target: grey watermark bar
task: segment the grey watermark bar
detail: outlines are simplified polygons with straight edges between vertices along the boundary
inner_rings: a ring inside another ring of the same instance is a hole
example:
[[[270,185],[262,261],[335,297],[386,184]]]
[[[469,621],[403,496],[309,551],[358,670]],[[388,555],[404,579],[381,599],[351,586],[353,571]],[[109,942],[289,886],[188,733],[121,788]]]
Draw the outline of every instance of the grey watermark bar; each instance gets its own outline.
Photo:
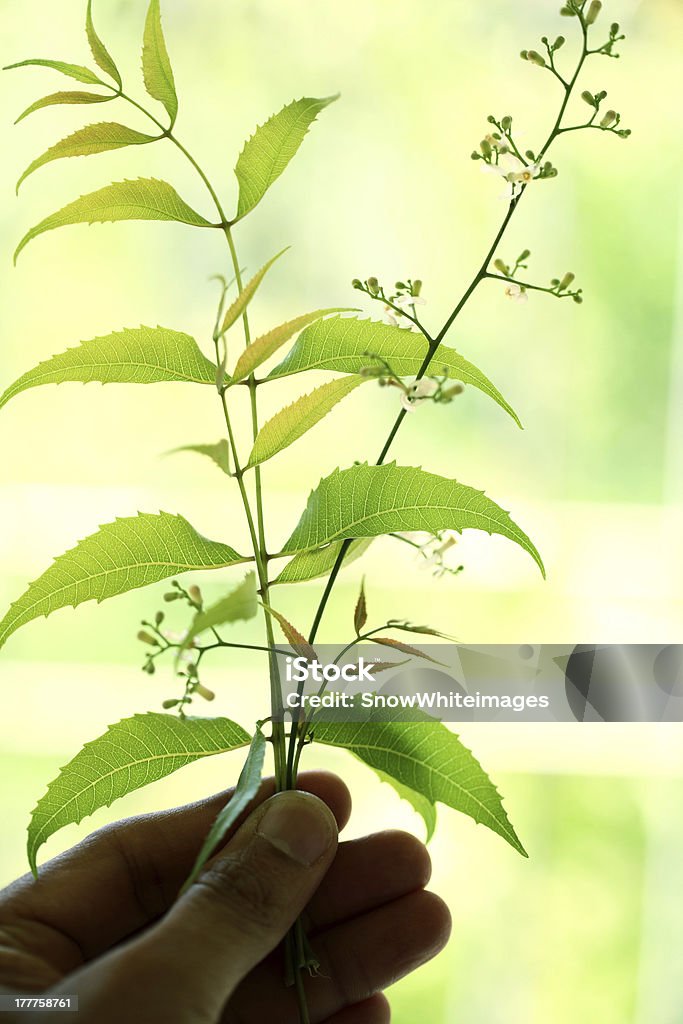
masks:
[[[346,650],[344,645],[315,645],[316,661],[293,649],[290,656],[279,654],[284,717],[296,716],[327,721],[419,721],[428,718],[448,722],[683,722],[683,645],[469,645],[449,643],[421,644],[422,636],[411,636],[409,647],[396,648],[364,642]],[[422,656],[410,652],[410,647],[419,647]]]
[[[0,1012],[6,1011],[19,1012],[48,1012],[52,1013],[59,1012],[78,1011],[78,995],[43,995],[35,994],[0,995]]]

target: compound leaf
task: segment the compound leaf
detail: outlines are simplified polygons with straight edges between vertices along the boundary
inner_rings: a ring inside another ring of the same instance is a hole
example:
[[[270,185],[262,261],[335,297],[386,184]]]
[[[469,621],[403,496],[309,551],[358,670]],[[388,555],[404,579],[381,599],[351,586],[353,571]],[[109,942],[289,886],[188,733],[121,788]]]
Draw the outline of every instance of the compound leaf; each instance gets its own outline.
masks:
[[[191,645],[195,638],[206,630],[231,622],[250,619],[257,615],[258,608],[256,578],[254,573],[250,572],[241,583],[223,598],[210,607],[197,612],[192,622],[186,637],[178,651],[178,656]]]
[[[112,95],[103,95],[81,91],[58,91],[35,101],[19,116],[15,122],[17,124],[34,112],[47,107],[58,105],[84,105],[108,102],[116,98]]]
[[[251,742],[247,758],[234,791],[228,803],[218,815],[202,847],[191,872],[183,887],[183,892],[194,883],[205,864],[240,816],[247,808],[257,793],[261,785],[267,741],[260,728],[258,728]]]
[[[327,576],[335,564],[343,543],[337,542],[318,549],[297,554],[288,562],[273,583],[281,584],[305,582]],[[361,558],[375,538],[365,538],[361,540],[353,541],[349,547],[343,563],[343,567]]]
[[[475,822],[484,824],[502,837],[523,856],[528,856],[506,814],[498,791],[473,755],[447,727],[437,722],[409,722],[393,721],[390,714],[388,720],[355,722],[343,721],[315,722],[313,739],[331,746],[346,748],[367,764],[423,797],[432,804],[440,802],[473,818]]]
[[[268,379],[274,379],[309,370],[328,370],[346,373],[358,373],[365,367],[378,366],[371,356],[377,356],[385,360],[399,378],[418,374],[426,354],[426,344],[422,336],[413,331],[371,320],[336,316],[312,324],[304,330],[287,356],[271,373]],[[439,376],[444,374],[453,379],[475,387],[493,399],[521,426],[518,416],[490,380],[475,366],[453,349],[441,344],[433,358],[429,372]]]
[[[257,437],[251,452],[247,468],[253,467],[269,459],[292,444],[318,423],[343,399],[367,379],[359,376],[348,376],[322,385],[309,394],[303,396],[281,410],[262,427]]]
[[[162,103],[169,115],[172,128],[176,120],[178,111],[178,102],[173,73],[163,33],[159,0],[151,0],[145,25],[142,58],[143,73],[145,86],[150,96]]]
[[[68,382],[135,383],[145,384],[167,381],[179,381],[213,385],[215,378],[215,365],[203,355],[194,339],[186,334],[161,327],[151,328],[143,326],[136,329],[128,329],[84,342],[43,362],[20,377],[0,397],[0,408],[21,392],[42,385]]]
[[[268,271],[272,266],[288,249],[284,249],[264,265],[244,287],[227,311],[223,323],[220,334],[224,334],[244,313]]]
[[[122,86],[121,76],[115,63],[104,44],[97,33],[94,26],[92,16],[92,0],[88,0],[88,4],[86,18],[86,31],[90,47],[95,61],[99,67],[115,81],[120,90]]]
[[[68,606],[76,606],[91,600],[98,602],[191,570],[217,569],[248,561],[227,545],[207,539],[201,535],[182,517],[162,512],[118,519],[105,525],[57,559],[25,592],[10,608],[0,625],[0,648],[11,634],[30,621]]]
[[[16,185],[17,192],[24,181],[39,168],[50,162],[65,158],[93,155],[135,145],[142,145],[157,141],[158,137],[147,135],[113,121],[89,125],[76,131],[53,146],[31,163],[21,176]]]
[[[399,531],[425,531],[433,533],[446,528],[458,532],[471,528],[501,535],[513,541],[530,554],[545,576],[541,557],[530,539],[511,519],[510,515],[482,492],[460,483],[413,467],[401,467],[394,463],[382,466],[356,465],[346,470],[336,470],[321,482],[309,498],[306,510],[282,551],[286,554],[312,550],[337,540],[376,536]]]
[[[239,196],[236,220],[241,219],[259,203],[270,187],[283,172],[300,147],[311,125],[322,110],[337,99],[337,95],[324,98],[302,98],[289,104],[258,128],[245,145],[239,157],[235,170],[239,185]]]
[[[14,262],[28,243],[43,233],[68,225],[137,220],[148,221],[172,221],[205,228],[213,226],[184,202],[172,186],[162,180],[141,178],[111,184],[97,191],[83,196],[46,218],[25,235],[14,254]]]
[[[37,852],[49,837],[67,825],[78,823],[101,807],[109,806],[117,799],[158,780],[203,757],[224,753],[246,746],[249,742],[249,733],[227,718],[183,718],[159,713],[135,714],[113,725],[101,736],[90,742],[60,771],[34,809],[28,831],[28,856],[32,871],[37,874]]]
[[[254,340],[244,351],[239,358],[232,377],[232,383],[236,383],[250,376],[258,366],[264,362],[297,333],[311,323],[331,313],[349,311],[338,308],[320,310],[300,316],[277,327],[266,334]]]
[[[226,439],[222,439],[215,444],[203,444],[182,446],[171,451],[167,454],[174,454],[186,452],[191,452],[203,455],[210,458],[226,475],[231,476],[231,466],[230,447],[229,443]]]
[[[6,66],[3,70],[9,70],[21,67],[34,66],[39,66],[58,71],[66,76],[86,84],[95,85],[103,85],[105,84],[96,74],[85,67],[64,62],[44,59],[30,59]]]

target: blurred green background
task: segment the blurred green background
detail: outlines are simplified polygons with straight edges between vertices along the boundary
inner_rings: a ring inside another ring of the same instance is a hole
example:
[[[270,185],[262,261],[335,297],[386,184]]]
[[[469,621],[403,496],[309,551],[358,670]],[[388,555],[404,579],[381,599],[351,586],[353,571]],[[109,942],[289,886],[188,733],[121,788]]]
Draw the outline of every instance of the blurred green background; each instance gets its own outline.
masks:
[[[543,281],[572,269],[587,295],[583,307],[535,295],[526,306],[511,304],[493,282],[481,288],[449,340],[490,375],[522,416],[524,433],[476,391],[445,408],[425,407],[407,423],[395,447],[395,457],[485,488],[531,535],[545,558],[550,578],[544,584],[523,552],[500,539],[467,533],[454,552],[465,573],[435,582],[404,547],[379,540],[364,563],[372,620],[400,617],[429,622],[469,642],[677,642],[683,608],[683,444],[683,328],[680,105],[683,10],[677,0],[607,2],[601,21],[620,20],[628,35],[621,62],[595,58],[585,71],[584,88],[604,89],[634,134],[628,142],[592,133],[569,135],[551,154],[561,176],[532,187],[499,254],[532,249],[531,279]],[[486,251],[504,212],[498,179],[483,177],[469,158],[490,113],[513,114],[530,147],[546,135],[559,103],[550,77],[516,56],[543,35],[575,28],[557,15],[558,2],[487,0],[486,4],[392,0],[276,4],[265,0],[166,0],[165,25],[182,105],[177,133],[205,166],[230,207],[236,197],[233,163],[252,128],[294,96],[342,93],[342,100],[322,114],[296,161],[238,233],[241,263],[252,272],[287,243],[293,247],[265,284],[252,310],[256,332],[317,306],[356,304],[351,277],[423,278],[427,324],[440,326]],[[433,847],[435,888],[447,897],[456,922],[449,950],[394,991],[395,1020],[482,1024],[575,1024],[673,1024],[683,1018],[683,989],[676,969],[683,933],[673,894],[681,890],[680,732],[672,726],[486,726],[463,728],[463,736],[498,782],[531,858],[527,863],[465,819],[444,811]],[[11,252],[26,228],[84,191],[137,174],[167,178],[195,208],[209,214],[206,196],[178,154],[161,144],[39,170],[14,200],[14,181],[36,155],[86,121],[118,118],[145,131],[144,122],[115,107],[41,111],[13,130],[12,122],[34,98],[67,85],[51,72],[25,69],[1,79],[1,386],[55,351],[124,326],[161,323],[208,340],[217,296],[209,275],[227,268],[220,238],[173,225],[123,225],[70,229],[40,238],[12,270]],[[3,411],[0,427],[0,599],[4,608],[59,553],[114,516],[163,509],[182,513],[202,532],[246,548],[239,504],[210,462],[160,454],[183,443],[218,440],[220,413],[208,391],[169,385],[147,388],[66,386],[27,393]],[[2,657],[3,711],[0,726],[3,832],[0,881],[25,870],[24,831],[30,809],[60,765],[107,724],[176,693],[171,675],[143,676],[135,638],[138,620],[157,608],[163,587],[32,624],[12,639]],[[334,467],[377,455],[396,410],[396,395],[368,385],[264,471],[272,547],[289,535],[311,486]],[[82,26],[85,2],[3,1],[1,64],[35,56],[90,63]],[[108,819],[199,797],[235,778],[239,762],[232,756],[192,766],[48,843],[50,855]],[[355,835],[381,824],[421,828],[408,807],[343,754],[316,750],[309,758],[341,772],[356,789]],[[206,681],[219,692],[213,709],[247,724],[263,713],[266,685],[259,660],[231,658],[211,667]],[[139,49],[145,4],[140,0],[98,0],[96,22],[139,97]],[[362,570],[356,564],[342,578],[323,630],[330,642],[345,637]],[[314,584],[278,592],[278,608],[304,627],[321,589]],[[265,416],[313,385],[294,378],[262,389]],[[205,593],[218,594],[222,582],[209,576]]]

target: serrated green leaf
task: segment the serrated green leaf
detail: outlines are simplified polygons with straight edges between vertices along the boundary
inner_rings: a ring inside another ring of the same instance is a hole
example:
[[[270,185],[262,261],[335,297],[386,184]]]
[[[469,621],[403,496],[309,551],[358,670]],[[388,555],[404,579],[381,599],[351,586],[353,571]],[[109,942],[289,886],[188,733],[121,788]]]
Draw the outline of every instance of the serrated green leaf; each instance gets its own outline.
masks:
[[[47,107],[58,105],[83,105],[109,102],[115,98],[113,95],[103,95],[81,91],[60,91],[44,97],[34,102],[19,116],[15,122],[17,124],[34,112]]]
[[[287,564],[272,584],[287,584],[305,582],[327,576],[335,564],[343,543],[338,542],[322,548],[295,555]],[[355,541],[350,545],[343,564],[343,568],[362,557],[375,538],[365,538]]]
[[[117,182],[81,197],[45,219],[29,231],[21,241],[14,255],[15,265],[19,255],[28,243],[45,232],[69,225],[136,220],[149,221],[172,221],[205,228],[213,226],[184,202],[172,186],[160,179],[139,179],[132,181]]]
[[[49,69],[55,70],[71,78],[83,83],[93,85],[106,85],[97,75],[86,67],[59,61],[40,59],[31,59],[12,64],[2,69],[5,70],[10,70],[22,67],[35,66],[45,67]]]
[[[392,638],[373,636],[372,642],[398,650],[403,653],[429,661],[438,664],[444,664],[425,652],[413,646]]]
[[[149,95],[161,102],[169,114],[172,128],[176,120],[178,111],[178,101],[172,69],[163,33],[159,0],[151,0],[145,25],[142,60],[144,83]]]
[[[191,645],[196,637],[206,630],[231,622],[248,620],[256,616],[258,609],[256,578],[254,573],[250,572],[241,583],[222,599],[208,608],[197,612],[191,624],[186,637],[178,651],[178,656]]]
[[[220,754],[246,746],[249,742],[249,734],[238,725],[227,718],[182,718],[159,713],[137,714],[110,726],[106,733],[89,743],[60,771],[34,809],[28,831],[28,856],[33,873],[37,872],[36,861],[38,851],[49,837],[67,825],[78,823],[101,807],[109,806],[117,799],[158,780],[203,757]]]
[[[115,81],[120,90],[122,86],[122,82],[120,74],[114,61],[96,31],[93,23],[92,14],[92,0],[88,0],[86,19],[86,31],[90,47],[95,61],[99,67]]]
[[[124,125],[113,122],[104,122],[86,126],[58,142],[30,164],[18,180],[16,187],[17,192],[24,181],[39,168],[49,163],[60,159],[91,155],[107,152],[130,146],[143,145],[158,141],[158,137],[141,133]]]
[[[192,452],[206,456],[214,462],[222,472],[229,476],[231,475],[231,465],[230,448],[229,443],[226,439],[222,439],[218,443],[210,445],[190,445],[178,447],[166,454],[173,454],[187,452]]]
[[[303,634],[290,622],[283,615],[264,603],[263,604],[264,608],[278,623],[288,643],[298,655],[306,658],[310,661],[315,661],[317,657],[315,650],[308,642]]]
[[[423,818],[426,828],[426,842],[430,841],[435,831],[437,820],[436,805],[422,794],[405,785],[379,769],[374,769],[380,781],[389,784],[402,799],[410,803],[414,810]]]
[[[30,621],[68,606],[76,606],[91,600],[102,601],[188,571],[223,568],[248,561],[227,545],[204,538],[182,517],[162,512],[118,519],[105,525],[54,561],[51,567],[42,574],[10,608],[0,625],[0,648],[11,634]]]
[[[359,636],[363,627],[366,623],[368,618],[367,601],[365,591],[365,581],[364,578],[361,582],[360,592],[354,610],[354,628],[357,636]]]
[[[249,377],[254,371],[259,366],[277,351],[284,344],[305,327],[316,320],[332,313],[350,311],[339,308],[321,309],[298,317],[275,328],[266,334],[254,340],[244,351],[239,358],[232,376],[232,383],[237,383]]]
[[[218,815],[203,845],[190,874],[183,887],[182,893],[195,882],[205,864],[240,816],[248,807],[260,788],[262,779],[267,740],[258,727],[252,740],[248,754],[236,787],[228,803]]]
[[[246,143],[238,160],[235,170],[239,185],[239,197],[236,221],[241,219],[259,203],[270,187],[283,172],[300,147],[311,125],[322,110],[337,99],[337,95],[318,99],[308,97],[292,102],[258,128]]]
[[[288,249],[283,249],[264,265],[244,287],[226,313],[220,333],[224,334],[244,313],[268,271],[273,265]]]
[[[128,329],[84,342],[43,362],[20,377],[0,397],[0,409],[19,393],[41,385],[69,382],[131,383],[148,384],[157,382],[174,381],[214,384],[216,366],[202,354],[195,340],[186,334],[160,327],[152,328],[143,326],[136,329]]]
[[[319,422],[342,400],[367,379],[359,376],[349,376],[323,384],[311,393],[303,396],[281,410],[264,425],[259,432],[250,455],[247,468],[251,468],[264,462],[291,445]]]
[[[271,373],[267,379],[274,379],[309,370],[328,370],[346,373],[357,373],[365,367],[378,365],[367,354],[379,356],[387,362],[399,378],[414,375],[420,370],[427,351],[425,340],[419,333],[379,322],[351,317],[332,317],[313,324],[305,329],[286,358]],[[518,416],[491,381],[475,366],[453,349],[440,345],[428,371],[438,376],[445,374],[449,377],[477,388],[495,401],[521,426]]]
[[[401,467],[394,463],[382,466],[356,465],[344,471],[338,469],[322,481],[310,495],[306,509],[294,532],[283,548],[282,554],[311,550],[337,540],[384,535],[392,532],[422,530],[433,533],[443,529],[459,532],[470,528],[501,535],[515,542],[532,556],[545,577],[545,572],[540,555],[527,535],[510,519],[509,514],[482,492],[460,483],[413,467]]]
[[[384,721],[347,722],[342,721],[316,722],[314,728],[314,741],[349,750],[372,768],[380,771],[427,799],[432,804],[440,802],[473,818],[475,822],[484,824],[502,837],[523,856],[527,855],[503,807],[499,793],[474,756],[446,726],[437,722],[403,722],[390,720]]]

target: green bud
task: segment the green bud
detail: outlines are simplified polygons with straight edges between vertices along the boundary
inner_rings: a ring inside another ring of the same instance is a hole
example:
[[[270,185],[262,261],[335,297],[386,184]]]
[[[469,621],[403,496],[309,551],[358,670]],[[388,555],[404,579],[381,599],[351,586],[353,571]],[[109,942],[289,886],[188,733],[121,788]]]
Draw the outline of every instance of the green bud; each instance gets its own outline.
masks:
[[[587,25],[592,25],[597,19],[602,8],[602,4],[601,0],[591,0],[585,19]]]
[[[560,283],[560,279],[552,279],[551,282],[551,286],[554,287],[559,287]]]
[[[494,267],[502,273],[506,275],[509,273],[509,269],[507,265],[502,259],[496,259],[494,262]]]
[[[395,289],[398,291],[407,289],[407,285],[403,282],[398,280],[395,284]]]
[[[613,23],[611,26],[610,32],[612,37],[616,37],[619,33],[620,27],[619,23]]]
[[[471,154],[471,159],[476,161],[481,159],[481,154],[474,150]]]
[[[181,595],[179,593],[171,591],[173,592],[168,592],[163,595],[163,600],[168,603],[175,601],[179,599]]]
[[[154,675],[156,670],[155,666],[153,661],[148,661],[143,669],[146,673],[150,675]]]
[[[492,152],[491,144],[485,139],[481,141],[480,146],[482,152],[485,158],[490,157]]]
[[[215,693],[201,684],[197,684],[194,691],[205,700],[209,702],[215,700]]]
[[[559,289],[562,291],[568,289],[575,279],[575,275],[570,272],[564,276],[559,285]]]
[[[622,129],[617,132],[618,135],[623,139],[629,138],[632,133],[633,132],[629,129]]]
[[[413,286],[412,295],[415,297],[419,297],[421,293],[423,283],[420,279],[413,281]]]
[[[531,254],[530,250],[526,249],[520,254],[519,259],[520,263],[521,262],[529,258]]]
[[[598,102],[602,102],[607,96],[608,95],[606,90],[602,90],[597,94],[596,95],[596,99]]]
[[[496,119],[493,115],[489,115],[487,118],[488,123],[495,124]]]
[[[353,288],[357,290],[362,289],[362,282],[358,279],[356,278],[352,280],[351,284]]]
[[[164,709],[169,710],[177,706],[181,702],[177,699],[168,699],[163,701],[162,706]]]
[[[560,35],[557,38],[553,46],[553,50],[558,50],[563,47],[566,41],[565,37]]]
[[[574,302],[578,304],[583,304],[583,300],[582,295],[578,294],[574,296]]]
[[[165,618],[164,612],[160,611],[155,614],[155,625],[160,626],[163,622]]]
[[[528,60],[529,58],[529,51],[525,50],[521,51],[520,56],[523,60]]]
[[[142,642],[151,646],[158,647],[160,642],[153,636],[149,633],[143,630],[140,630],[137,635],[137,639]]]
[[[377,277],[371,277],[366,281],[368,289],[373,296],[378,295],[379,291],[379,283]]]
[[[600,126],[603,128],[607,128],[616,122],[617,118],[617,113],[613,110],[609,110],[600,121]]]
[[[194,603],[198,605],[202,605],[203,599],[201,591],[199,587],[195,585],[188,588],[188,593],[191,599]]]
[[[512,125],[512,116],[507,115],[501,120],[501,125],[504,131],[509,132]]]
[[[560,11],[560,15],[564,17],[571,17],[575,16],[575,12],[571,9],[565,6]]]
[[[581,93],[581,98],[589,105],[595,108],[596,106],[596,101],[594,95],[587,91]]]
[[[534,64],[540,67],[546,67],[546,62],[542,55],[534,50],[528,51],[527,59]]]

